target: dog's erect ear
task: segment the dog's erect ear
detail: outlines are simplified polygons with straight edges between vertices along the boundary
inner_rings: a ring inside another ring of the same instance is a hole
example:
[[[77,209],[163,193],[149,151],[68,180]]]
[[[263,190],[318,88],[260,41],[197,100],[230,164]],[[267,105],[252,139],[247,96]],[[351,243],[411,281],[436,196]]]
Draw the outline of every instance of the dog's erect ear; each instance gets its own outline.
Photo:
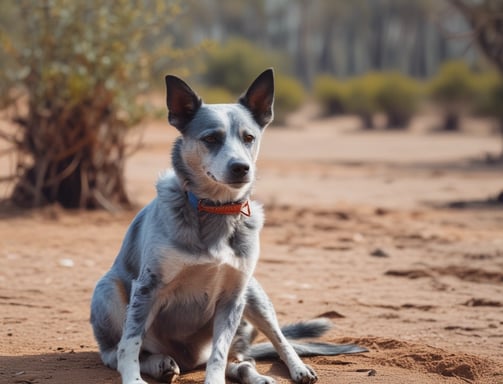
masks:
[[[273,69],[269,68],[259,75],[244,94],[239,99],[239,103],[241,104],[250,110],[256,122],[262,127],[264,127],[272,121],[273,117],[274,87],[274,78]]]
[[[166,100],[168,111],[169,109],[168,119],[171,125],[175,126],[179,131],[183,132],[185,126],[194,116],[202,103],[201,99],[184,81],[175,76],[169,75],[165,77],[167,96]]]

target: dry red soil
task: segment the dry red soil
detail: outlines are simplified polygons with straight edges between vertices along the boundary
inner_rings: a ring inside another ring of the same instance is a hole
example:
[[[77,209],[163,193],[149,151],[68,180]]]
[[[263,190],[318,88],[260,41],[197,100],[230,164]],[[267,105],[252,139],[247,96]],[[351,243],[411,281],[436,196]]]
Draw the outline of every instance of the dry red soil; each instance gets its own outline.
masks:
[[[499,139],[486,133],[472,132],[450,135],[426,133],[421,127],[431,123],[425,117],[408,132],[361,132],[353,119],[312,121],[300,119],[290,128],[268,128],[264,136],[254,198],[264,203],[267,220],[262,233],[262,255],[255,274],[268,292],[283,323],[323,316],[331,318],[336,326],[322,340],[332,342],[355,342],[370,349],[366,354],[304,359],[317,371],[320,383],[503,383],[503,208],[479,202],[503,189],[503,169],[472,160],[499,149]],[[120,383],[119,373],[102,366],[89,323],[89,302],[95,283],[113,262],[129,223],[136,212],[69,212],[53,207],[30,212],[4,208],[0,213],[0,383]],[[159,172],[170,166],[170,149],[177,132],[165,122],[146,123],[144,147],[128,161],[127,186],[138,209],[155,196],[154,183]],[[287,372],[280,362],[260,362],[257,369],[276,378],[279,383],[290,383]],[[204,371],[200,370],[179,377],[178,383],[203,383]],[[460,209],[446,208],[447,202],[476,201]],[[9,161],[0,162],[0,173],[6,174]]]

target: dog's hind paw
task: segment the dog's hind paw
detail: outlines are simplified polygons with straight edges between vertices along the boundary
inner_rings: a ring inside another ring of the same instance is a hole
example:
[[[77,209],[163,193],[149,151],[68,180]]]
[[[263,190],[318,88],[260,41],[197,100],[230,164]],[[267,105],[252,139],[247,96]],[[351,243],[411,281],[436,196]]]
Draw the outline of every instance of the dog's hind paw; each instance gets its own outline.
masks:
[[[162,383],[171,383],[180,373],[180,369],[178,365],[174,359],[169,356],[165,355],[157,354],[147,356],[149,357],[142,362],[142,371],[147,373],[158,381]]]
[[[171,383],[174,379],[174,378],[180,374],[180,369],[174,359],[168,356],[165,356],[159,364],[159,368],[160,374],[157,378],[158,381],[164,383]]]
[[[302,366],[304,367],[298,367],[295,372],[292,376],[293,381],[298,384],[310,384],[315,383],[318,379],[317,375],[311,367],[307,365]]]

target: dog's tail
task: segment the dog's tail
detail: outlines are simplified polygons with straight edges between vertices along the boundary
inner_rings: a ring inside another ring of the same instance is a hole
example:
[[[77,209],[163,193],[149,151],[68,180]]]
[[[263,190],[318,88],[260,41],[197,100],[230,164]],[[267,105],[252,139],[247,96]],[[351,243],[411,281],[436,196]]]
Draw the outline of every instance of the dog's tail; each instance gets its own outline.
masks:
[[[367,349],[354,344],[336,344],[326,343],[311,342],[307,343],[290,343],[299,356],[303,357],[318,356],[331,356],[345,354],[368,352]],[[251,346],[250,350],[248,352],[249,356],[257,360],[272,359],[277,358],[278,354],[271,343],[259,343]]]
[[[368,352],[367,349],[354,344],[338,344],[315,342],[309,342],[305,343],[290,343],[298,355],[303,357],[316,356],[330,356],[344,354]],[[332,327],[331,321],[326,318],[319,318],[292,324],[282,327],[282,331],[286,338],[290,340],[294,340],[306,338],[313,338],[320,337]],[[258,343],[250,346],[249,353],[250,357],[258,360],[265,359],[271,359],[279,356],[271,343]]]
[[[316,338],[321,336],[327,332],[332,328],[333,324],[328,318],[319,317],[311,320],[303,321],[283,326],[281,328],[283,334],[287,339],[296,340],[306,338]]]

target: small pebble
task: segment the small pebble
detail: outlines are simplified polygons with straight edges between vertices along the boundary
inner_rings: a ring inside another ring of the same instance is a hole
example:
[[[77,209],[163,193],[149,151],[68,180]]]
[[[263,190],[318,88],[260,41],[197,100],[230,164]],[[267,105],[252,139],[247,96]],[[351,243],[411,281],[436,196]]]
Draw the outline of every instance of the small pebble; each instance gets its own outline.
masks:
[[[364,368],[362,369],[357,369],[356,372],[367,373],[368,376],[375,376],[377,373],[375,369],[368,369]]]
[[[384,258],[389,257],[389,254],[381,249],[379,248],[375,248],[370,254],[371,256],[376,257]]]
[[[361,243],[365,241],[365,237],[360,233],[355,233],[352,238],[353,241],[357,243]]]
[[[74,267],[74,261],[72,259],[64,258],[59,260],[59,265],[63,267],[71,268]]]

